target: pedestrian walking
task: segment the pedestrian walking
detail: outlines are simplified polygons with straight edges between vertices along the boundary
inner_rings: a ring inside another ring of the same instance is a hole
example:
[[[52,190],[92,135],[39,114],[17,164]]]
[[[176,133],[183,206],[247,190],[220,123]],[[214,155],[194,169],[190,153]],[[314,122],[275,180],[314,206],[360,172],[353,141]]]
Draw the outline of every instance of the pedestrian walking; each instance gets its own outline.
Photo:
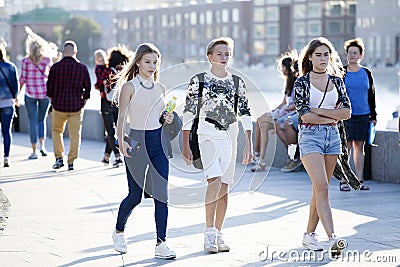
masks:
[[[115,159],[113,163],[113,167],[118,167],[122,165],[122,161],[119,149],[115,143],[116,139],[115,135],[115,131],[118,118],[118,107],[114,104],[112,99],[115,89],[116,78],[118,74],[129,61],[131,57],[131,51],[121,44],[120,46],[113,47],[108,50],[108,57],[106,58],[107,64],[106,68],[103,74],[107,75],[105,87],[103,92],[100,92],[101,96],[101,112],[105,129],[106,137],[106,144],[102,161],[105,165],[109,164],[111,153],[114,153]]]
[[[183,134],[182,155],[187,164],[192,164],[193,156],[189,143],[190,130],[194,119],[198,114],[198,138],[203,171],[207,184],[207,189],[205,199],[205,212],[204,251],[213,253],[220,252],[227,252],[231,248],[223,241],[222,230],[228,203],[229,185],[233,185],[234,179],[237,145],[238,126],[237,117],[241,119],[246,138],[246,143],[243,153],[243,163],[249,163],[252,159],[252,144],[251,140],[252,126],[250,110],[248,103],[247,90],[244,80],[228,71],[227,67],[233,55],[234,43],[230,37],[221,37],[213,40],[208,44],[206,54],[211,66],[206,72],[197,74],[191,78],[187,91],[186,100],[183,116]]]
[[[53,63],[51,58],[46,55],[47,44],[45,40],[36,38],[36,35],[30,34],[28,31],[28,36],[26,40],[26,51],[27,55],[22,59],[20,80],[20,89],[25,85],[25,95],[24,100],[29,122],[29,135],[32,149],[32,153],[27,157],[30,159],[38,159],[37,151],[38,149],[42,157],[47,156],[47,152],[45,148],[46,131],[46,120],[50,104],[49,98],[47,96],[47,91],[46,84],[50,68]]]
[[[14,63],[9,61],[6,52],[6,44],[3,39],[0,42],[0,110],[0,114],[1,132],[3,137],[4,153],[4,167],[10,167],[10,161],[9,157],[12,140],[11,128],[15,110],[15,102],[17,98],[19,88],[18,73],[17,69]]]
[[[78,157],[81,139],[81,130],[84,111],[83,109],[86,102],[90,97],[91,82],[87,66],[79,62],[76,56],[78,51],[76,42],[69,40],[64,43],[62,52],[63,58],[52,66],[48,75],[47,88],[47,95],[50,99],[52,107],[52,136],[54,153],[56,161],[52,169],[58,169],[64,166],[63,158],[65,149],[64,148],[63,137],[66,123],[68,123],[68,130],[70,142],[70,149],[68,155],[68,170],[74,170],[74,162]]]
[[[155,258],[172,259],[176,257],[175,252],[168,248],[165,242],[166,238],[168,211],[168,186],[169,164],[162,138],[162,126],[159,120],[161,114],[165,107],[165,99],[166,87],[158,81],[161,55],[157,47],[150,43],[145,43],[138,46],[133,59],[123,68],[117,81],[117,90],[119,110],[117,128],[117,135],[119,142],[120,151],[124,155],[129,192],[119,206],[117,221],[112,236],[115,250],[121,253],[127,253],[127,246],[124,232],[127,221],[134,208],[141,202],[148,173],[151,178],[151,194],[154,200],[155,208],[156,239]],[[171,113],[165,116],[166,123],[171,123],[174,117]],[[128,119],[130,123],[128,134],[124,132]]]
[[[300,127],[298,141],[301,159],[312,183],[312,195],[310,203],[310,212],[306,231],[303,236],[302,246],[315,251],[323,249],[316,239],[315,232],[318,222],[321,221],[329,240],[330,252],[333,256],[341,255],[341,251],[346,245],[345,240],[337,238],[335,234],[328,190],[330,180],[334,170],[338,156],[341,152],[341,142],[337,125],[338,121],[350,118],[351,108],[342,77],[341,63],[337,53],[329,40],[320,36],[312,40],[305,46],[299,59],[301,63],[301,72],[302,76],[297,79],[294,85],[295,93],[295,104],[299,117],[299,123]]]
[[[364,54],[365,49],[363,41],[359,38],[347,40],[344,44],[344,48],[347,56],[347,64],[345,67],[346,72],[344,80],[352,108],[351,118],[344,122],[347,135],[347,145],[349,153],[352,154],[356,174],[361,183],[360,190],[369,190],[364,181],[364,157],[365,159],[364,148],[365,144],[368,139],[368,131],[371,122],[375,126],[377,122],[377,117],[375,95],[375,88],[372,74],[370,70],[361,64]],[[345,181],[340,181],[340,191],[350,191],[350,188]]]

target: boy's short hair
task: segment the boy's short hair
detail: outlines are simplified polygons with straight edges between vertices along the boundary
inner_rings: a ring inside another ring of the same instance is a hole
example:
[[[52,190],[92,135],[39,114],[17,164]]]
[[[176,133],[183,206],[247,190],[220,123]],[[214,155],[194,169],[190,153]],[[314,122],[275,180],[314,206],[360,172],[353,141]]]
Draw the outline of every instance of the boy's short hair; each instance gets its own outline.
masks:
[[[207,55],[208,55],[212,54],[214,50],[217,45],[226,45],[230,48],[232,53],[233,53],[234,45],[234,41],[229,37],[221,37],[211,40],[207,47]]]
[[[76,52],[77,50],[77,46],[75,42],[71,40],[67,40],[66,42],[65,40],[63,47],[65,48],[67,46],[71,46],[73,47],[73,51]]]

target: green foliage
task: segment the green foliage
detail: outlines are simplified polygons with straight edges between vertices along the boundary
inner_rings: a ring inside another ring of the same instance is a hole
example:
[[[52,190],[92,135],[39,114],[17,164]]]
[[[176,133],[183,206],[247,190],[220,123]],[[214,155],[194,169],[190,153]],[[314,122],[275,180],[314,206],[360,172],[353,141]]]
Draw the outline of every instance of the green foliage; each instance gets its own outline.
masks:
[[[94,45],[100,41],[101,33],[101,29],[100,25],[96,22],[94,20],[82,17],[75,17],[70,19],[64,27],[62,34],[62,40],[61,45],[67,40],[74,40],[78,47],[78,53],[77,57],[82,63],[88,64],[93,61],[92,56],[93,58]]]

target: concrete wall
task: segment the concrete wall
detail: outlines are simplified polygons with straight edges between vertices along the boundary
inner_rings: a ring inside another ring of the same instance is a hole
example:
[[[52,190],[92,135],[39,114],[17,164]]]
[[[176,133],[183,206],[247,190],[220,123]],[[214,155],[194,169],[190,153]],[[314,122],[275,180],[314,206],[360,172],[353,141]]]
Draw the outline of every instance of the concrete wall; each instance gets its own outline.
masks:
[[[377,181],[392,183],[400,183],[400,146],[397,131],[377,131],[375,141],[378,146],[371,148],[371,179]],[[101,115],[98,110],[85,110],[82,129],[82,139],[86,139],[100,141],[104,141],[104,129]],[[273,167],[281,168],[285,165],[288,159],[287,151],[282,143],[275,133],[269,132],[269,140],[266,152],[268,164],[272,164]],[[20,131],[28,133],[28,121],[25,107],[21,106],[19,111]],[[238,155],[237,160],[241,162],[243,149],[245,144],[243,131],[241,130],[238,137]],[[177,138],[172,142],[174,154],[180,155],[180,148],[181,138]],[[47,117],[48,137],[51,137],[51,118]],[[66,130],[65,136],[68,136],[68,131]],[[253,133],[253,144],[255,142]],[[254,122],[253,127],[256,127]]]

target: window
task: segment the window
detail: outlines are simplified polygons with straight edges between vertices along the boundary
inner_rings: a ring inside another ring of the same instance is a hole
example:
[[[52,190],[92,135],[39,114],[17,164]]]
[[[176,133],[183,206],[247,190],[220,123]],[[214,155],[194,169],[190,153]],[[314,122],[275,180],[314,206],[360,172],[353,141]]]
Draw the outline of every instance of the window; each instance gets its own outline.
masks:
[[[221,16],[222,18],[222,22],[224,23],[228,23],[229,21],[229,10],[227,9],[223,9],[222,12]]]
[[[355,22],[353,21],[348,21],[347,24],[347,34],[354,35],[355,35]]]
[[[278,23],[270,23],[268,24],[267,25],[267,37],[275,38],[279,38],[279,27]]]
[[[269,4],[278,4],[279,3],[278,0],[266,0],[266,3]]]
[[[197,23],[197,13],[195,12],[191,12],[190,15],[190,24],[192,25],[196,25]]]
[[[269,55],[275,55],[279,54],[279,41],[277,40],[268,40],[266,44],[266,54]]]
[[[322,26],[320,21],[309,21],[308,24],[308,35],[314,36],[321,35],[322,31]]]
[[[168,25],[168,16],[164,14],[164,15],[161,16],[161,26],[162,28],[166,28]]]
[[[264,22],[265,20],[265,9],[263,8],[254,8],[254,22]]]
[[[264,55],[265,53],[265,45],[263,41],[254,41],[254,45],[255,55]]]
[[[294,7],[293,11],[294,19],[298,19],[305,18],[306,11],[306,7],[305,4],[296,4]]]
[[[357,15],[356,14],[356,4],[350,4],[348,10],[348,15],[353,16]]]
[[[322,15],[322,7],[320,3],[310,3],[307,10],[308,18],[320,18]]]
[[[150,28],[154,28],[154,16],[150,15],[149,17],[148,15],[148,27]]]
[[[299,22],[294,22],[294,33],[293,31],[294,36],[305,36],[306,34],[306,26],[304,21],[297,21]]]
[[[182,24],[182,18],[181,14],[176,14],[176,19],[175,17],[176,21],[176,25],[178,26],[181,26]]]
[[[306,44],[306,40],[303,38],[296,38],[294,45],[294,47],[297,51],[301,51]]]
[[[237,23],[240,21],[240,13],[238,8],[234,8],[232,11],[232,22]]]
[[[200,13],[199,16],[199,21],[201,25],[204,25],[205,23],[205,14],[204,13]]]
[[[232,28],[232,36],[234,40],[239,39],[239,26],[237,25],[233,25]],[[210,39],[209,37],[208,39]]]
[[[210,25],[213,23],[213,16],[212,11],[207,11],[206,14],[206,22],[209,26]]]
[[[266,33],[265,32],[265,24],[255,24],[254,26],[254,30],[255,38],[260,39],[266,38],[265,37]]]
[[[265,5],[265,0],[254,0],[254,6],[261,6]]]
[[[327,14],[325,15],[330,16],[339,16],[344,15],[344,11],[345,7],[344,1],[331,1],[334,3],[328,3],[327,6],[327,10],[326,8]]]
[[[273,7],[271,6],[266,8],[266,17],[267,21],[278,21],[279,19],[279,7]]]
[[[327,24],[327,33],[330,34],[343,34],[344,32],[344,30],[343,21],[328,21]]]
[[[211,26],[207,26],[206,30],[205,31],[206,39],[212,39],[212,31]]]

